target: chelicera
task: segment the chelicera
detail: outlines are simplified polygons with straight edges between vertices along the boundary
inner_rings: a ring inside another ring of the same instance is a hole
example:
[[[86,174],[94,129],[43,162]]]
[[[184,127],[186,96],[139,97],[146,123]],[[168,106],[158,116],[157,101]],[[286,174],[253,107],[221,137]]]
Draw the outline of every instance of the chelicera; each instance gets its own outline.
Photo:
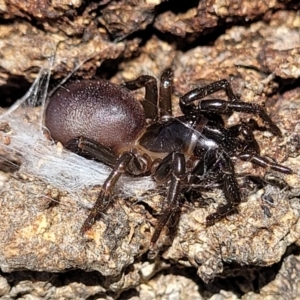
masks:
[[[81,155],[95,159],[111,167],[112,171],[106,180],[95,204],[81,229],[82,233],[90,229],[100,214],[109,206],[115,184],[123,173],[139,176],[152,175],[153,179],[159,183],[166,183],[167,187],[166,201],[151,240],[152,245],[156,243],[164,226],[179,214],[183,191],[200,191],[206,184],[218,186],[223,190],[227,203],[218,207],[216,212],[206,217],[207,225],[212,225],[217,221],[232,212],[241,202],[241,194],[234,168],[235,159],[249,161],[253,164],[291,175],[292,170],[260,155],[260,149],[253,133],[254,125],[250,123],[243,123],[230,127],[225,125],[222,115],[240,112],[258,115],[266,125],[266,129],[275,135],[281,136],[280,129],[275,125],[262,106],[252,103],[243,102],[238,99],[227,80],[220,80],[203,87],[195,88],[178,99],[182,115],[176,118],[172,117],[171,95],[173,72],[168,68],[162,74],[159,87],[155,78],[151,76],[143,75],[134,80],[119,86],[104,80],[93,81],[87,80],[71,83],[58,89],[52,97],[46,110],[45,123],[53,139],[59,141],[67,148]],[[228,100],[202,98],[221,90],[225,90]],[[138,102],[131,91],[145,87],[145,100]]]

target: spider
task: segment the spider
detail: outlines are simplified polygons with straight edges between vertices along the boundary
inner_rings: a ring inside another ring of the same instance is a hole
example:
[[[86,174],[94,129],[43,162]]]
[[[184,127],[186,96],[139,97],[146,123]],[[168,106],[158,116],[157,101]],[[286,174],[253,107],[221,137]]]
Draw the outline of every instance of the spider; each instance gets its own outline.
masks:
[[[249,161],[253,164],[291,175],[292,170],[260,155],[260,149],[253,133],[255,127],[251,122],[238,124],[231,127],[225,125],[222,115],[240,112],[258,115],[272,134],[281,136],[281,131],[273,122],[261,105],[243,102],[238,99],[227,80],[220,80],[203,87],[196,88],[179,98],[179,104],[183,115],[173,118],[171,100],[173,71],[167,68],[162,74],[159,85],[153,76],[143,75],[132,81],[126,82],[122,85],[117,85],[105,80],[84,80],[71,83],[57,90],[50,100],[46,109],[45,124],[54,140],[59,141],[68,149],[81,155],[102,162],[113,169],[105,181],[96,202],[80,230],[83,235],[94,223],[110,204],[115,185],[122,174],[126,173],[133,176],[144,176],[151,175],[156,182],[167,184],[166,200],[151,240],[151,246],[156,243],[163,229],[171,219],[178,218],[183,190],[199,190],[207,183],[218,186],[223,190],[227,203],[218,207],[215,213],[207,216],[206,221],[208,227],[235,210],[241,201],[241,192],[235,175],[234,164],[236,159]],[[228,100],[202,98],[221,90],[225,90]],[[131,91],[145,87],[145,96],[143,101],[137,101]]]

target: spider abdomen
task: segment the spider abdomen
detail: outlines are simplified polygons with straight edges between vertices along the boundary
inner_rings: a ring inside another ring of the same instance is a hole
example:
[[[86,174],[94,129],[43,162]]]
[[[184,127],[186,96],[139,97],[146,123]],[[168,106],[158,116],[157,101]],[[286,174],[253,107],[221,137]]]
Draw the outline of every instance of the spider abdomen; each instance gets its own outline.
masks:
[[[59,141],[64,145],[69,141],[75,138],[83,136],[112,149],[122,147],[135,141],[145,126],[145,115],[141,105],[126,88],[109,82],[104,80],[93,81],[89,80],[79,81],[58,89],[52,97],[46,110],[45,121],[45,125],[49,130],[53,139]]]

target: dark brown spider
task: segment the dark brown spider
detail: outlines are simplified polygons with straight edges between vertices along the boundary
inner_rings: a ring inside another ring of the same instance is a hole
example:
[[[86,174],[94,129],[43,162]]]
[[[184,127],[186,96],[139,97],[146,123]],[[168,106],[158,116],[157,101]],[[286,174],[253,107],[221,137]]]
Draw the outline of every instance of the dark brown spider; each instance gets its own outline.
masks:
[[[83,224],[81,231],[83,233],[91,227],[100,214],[108,207],[115,184],[123,173],[139,176],[150,175],[159,183],[165,182],[168,186],[165,206],[158,222],[151,240],[153,246],[156,242],[163,228],[171,218],[177,218],[180,211],[181,191],[200,190],[207,183],[221,187],[227,200],[227,204],[219,206],[216,212],[206,217],[207,225],[211,225],[234,210],[241,203],[241,194],[234,170],[234,159],[240,159],[290,175],[293,171],[260,155],[260,150],[252,131],[256,127],[249,123],[244,123],[226,128],[221,114],[230,114],[235,111],[258,115],[273,134],[281,137],[281,132],[262,107],[256,104],[239,101],[227,80],[221,80],[200,88],[196,88],[178,99],[183,116],[172,118],[171,98],[173,73],[169,68],[163,72],[158,90],[156,79],[145,75],[119,86],[103,80],[95,81],[84,80],[70,84],[58,90],[51,98],[46,111],[45,125],[49,130],[53,139],[59,141],[67,148],[81,155],[95,159],[111,167],[112,171],[104,183],[100,194],[88,217]],[[135,90],[145,86],[145,100],[140,103],[134,97],[130,90]],[[225,90],[229,101],[218,99],[202,99],[220,90]]]

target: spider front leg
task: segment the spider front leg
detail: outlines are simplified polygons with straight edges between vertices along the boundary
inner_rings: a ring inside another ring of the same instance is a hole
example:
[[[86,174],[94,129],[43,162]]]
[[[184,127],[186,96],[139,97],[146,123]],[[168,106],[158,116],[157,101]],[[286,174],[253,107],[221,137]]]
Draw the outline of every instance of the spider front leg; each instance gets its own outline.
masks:
[[[186,115],[187,115],[194,112],[196,107],[195,106],[194,101],[201,99],[218,91],[223,90],[225,91],[227,96],[230,101],[237,101],[237,98],[233,92],[232,88],[229,82],[225,79],[217,81],[216,81],[206,86],[200,88],[196,88],[191,91],[180,97],[180,107],[182,112]]]
[[[294,172],[289,168],[281,165],[271,161],[268,159],[260,155],[260,151],[259,146],[256,140],[250,127],[249,128],[246,124],[236,125],[229,128],[231,133],[234,133],[236,136],[241,133],[247,143],[244,148],[237,157],[242,160],[248,161],[261,167],[267,168],[267,167],[273,170],[283,173],[287,174],[291,174]]]
[[[275,125],[262,106],[252,103],[240,102],[242,101],[230,102],[219,99],[215,99],[211,100],[204,100],[200,102],[198,107],[200,111],[209,111],[222,114],[237,112],[242,112],[251,114],[255,114],[259,115],[262,120],[266,123],[270,130],[273,134],[278,136],[282,136],[280,129]]]
[[[252,129],[245,123],[241,124],[232,126],[229,128],[230,132],[234,134],[235,138],[236,137],[241,134],[246,142],[247,143],[244,147],[243,151],[248,150],[249,148],[249,150],[259,154],[260,153],[260,149],[258,144],[254,136]]]
[[[205,112],[221,114],[230,114],[234,112],[242,112],[246,113],[259,115],[263,121],[267,124],[270,130],[274,135],[281,136],[281,132],[279,128],[275,125],[262,106],[252,103],[248,103],[240,101],[236,101],[236,97],[234,95],[230,85],[227,80],[221,80],[202,88],[197,88],[180,97],[180,105],[181,109],[185,114],[189,113],[190,114],[201,113]],[[199,102],[198,106],[195,106],[194,101],[202,99],[206,96],[222,89],[224,89],[226,92],[230,101],[223,100],[219,99],[206,99]]]
[[[293,170],[292,170],[289,168],[276,163],[271,162],[271,161],[264,157],[263,157],[256,153],[248,152],[247,152],[240,154],[238,157],[242,160],[246,161],[250,161],[252,163],[265,168],[269,167],[271,169],[282,173],[289,174],[293,174]]]
[[[177,217],[180,209],[180,204],[179,200],[180,192],[180,185],[181,181],[185,174],[185,156],[181,153],[173,152],[166,156],[160,163],[155,172],[154,177],[156,181],[160,181],[169,180],[170,182],[166,199],[166,204],[163,208],[164,211],[159,219],[153,235],[151,239],[151,247],[153,247],[159,237],[162,230],[166,225],[170,219]]]

